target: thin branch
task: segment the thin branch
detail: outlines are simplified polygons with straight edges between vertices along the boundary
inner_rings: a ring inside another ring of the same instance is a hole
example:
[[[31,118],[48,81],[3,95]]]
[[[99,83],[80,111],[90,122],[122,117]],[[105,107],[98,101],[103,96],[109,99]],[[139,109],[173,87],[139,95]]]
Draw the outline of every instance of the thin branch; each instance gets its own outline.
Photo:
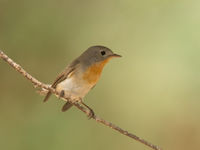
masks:
[[[20,65],[16,63],[4,53],[0,50],[0,58],[1,58],[6,62],[18,72],[22,74],[22,75],[33,83],[35,88],[38,87],[45,89],[50,91],[56,95],[58,95],[59,94],[55,91],[56,90],[50,87],[50,86],[43,83],[39,81],[33,77],[23,69]],[[115,130],[121,133],[122,134],[127,136],[155,150],[160,150],[162,149],[155,145],[154,145],[139,137],[111,123],[95,115],[94,114],[93,119],[97,122],[98,122]],[[84,107],[77,103],[74,103],[74,107],[75,106],[83,112],[88,115],[88,112]]]

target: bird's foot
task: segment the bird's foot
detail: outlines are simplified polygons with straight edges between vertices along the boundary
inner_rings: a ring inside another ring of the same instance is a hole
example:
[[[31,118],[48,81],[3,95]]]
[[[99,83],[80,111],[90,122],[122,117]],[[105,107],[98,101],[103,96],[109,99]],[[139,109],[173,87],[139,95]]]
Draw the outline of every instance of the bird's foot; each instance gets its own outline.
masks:
[[[95,114],[93,110],[92,109],[88,109],[89,111],[89,113],[87,113],[88,119],[94,118]]]
[[[84,106],[86,107],[89,112],[87,112],[88,119],[94,118],[95,117],[95,113],[94,112],[91,108],[82,101],[82,99],[77,100]]]

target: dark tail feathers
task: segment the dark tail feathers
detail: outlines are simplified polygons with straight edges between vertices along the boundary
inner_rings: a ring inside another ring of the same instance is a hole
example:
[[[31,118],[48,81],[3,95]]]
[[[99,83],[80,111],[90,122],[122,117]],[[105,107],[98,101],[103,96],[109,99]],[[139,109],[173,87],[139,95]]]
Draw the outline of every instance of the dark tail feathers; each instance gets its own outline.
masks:
[[[74,105],[72,103],[68,101],[69,102],[66,102],[62,108],[62,112],[65,112],[66,111]]]
[[[46,102],[48,100],[52,93],[49,91],[45,97],[43,101],[44,102]]]

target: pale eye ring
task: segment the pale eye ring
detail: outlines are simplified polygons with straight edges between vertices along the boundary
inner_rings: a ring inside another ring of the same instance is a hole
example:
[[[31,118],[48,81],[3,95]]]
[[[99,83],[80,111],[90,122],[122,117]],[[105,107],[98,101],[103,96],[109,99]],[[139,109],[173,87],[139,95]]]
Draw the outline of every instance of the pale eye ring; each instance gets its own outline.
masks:
[[[105,51],[101,51],[101,55],[103,56],[107,53]]]

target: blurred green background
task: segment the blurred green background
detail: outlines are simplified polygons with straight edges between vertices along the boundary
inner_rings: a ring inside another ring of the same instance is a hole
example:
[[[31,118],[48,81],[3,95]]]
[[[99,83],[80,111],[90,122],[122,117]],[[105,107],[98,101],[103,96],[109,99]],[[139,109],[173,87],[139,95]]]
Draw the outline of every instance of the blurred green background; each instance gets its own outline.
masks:
[[[124,56],[120,59],[113,59],[105,68],[100,81],[95,88],[86,96],[85,101],[94,110],[96,114],[143,138],[167,150],[177,150],[200,149],[200,107],[200,58],[200,8],[200,1],[194,0],[124,0],[103,0],[99,1],[91,0],[33,0],[0,0],[0,48],[35,77],[44,83],[52,83],[59,72],[77,56],[90,46],[95,45],[103,45],[110,48],[115,52]],[[87,118],[82,112],[74,108],[63,114],[60,110],[64,102],[52,96],[46,104],[42,103],[43,97],[37,94],[31,83],[24,78],[4,62],[0,60],[0,149],[11,150],[38,150],[42,149],[55,150],[64,150],[68,149],[79,150],[97,150],[108,149],[115,150],[128,149],[148,150],[149,148]]]

